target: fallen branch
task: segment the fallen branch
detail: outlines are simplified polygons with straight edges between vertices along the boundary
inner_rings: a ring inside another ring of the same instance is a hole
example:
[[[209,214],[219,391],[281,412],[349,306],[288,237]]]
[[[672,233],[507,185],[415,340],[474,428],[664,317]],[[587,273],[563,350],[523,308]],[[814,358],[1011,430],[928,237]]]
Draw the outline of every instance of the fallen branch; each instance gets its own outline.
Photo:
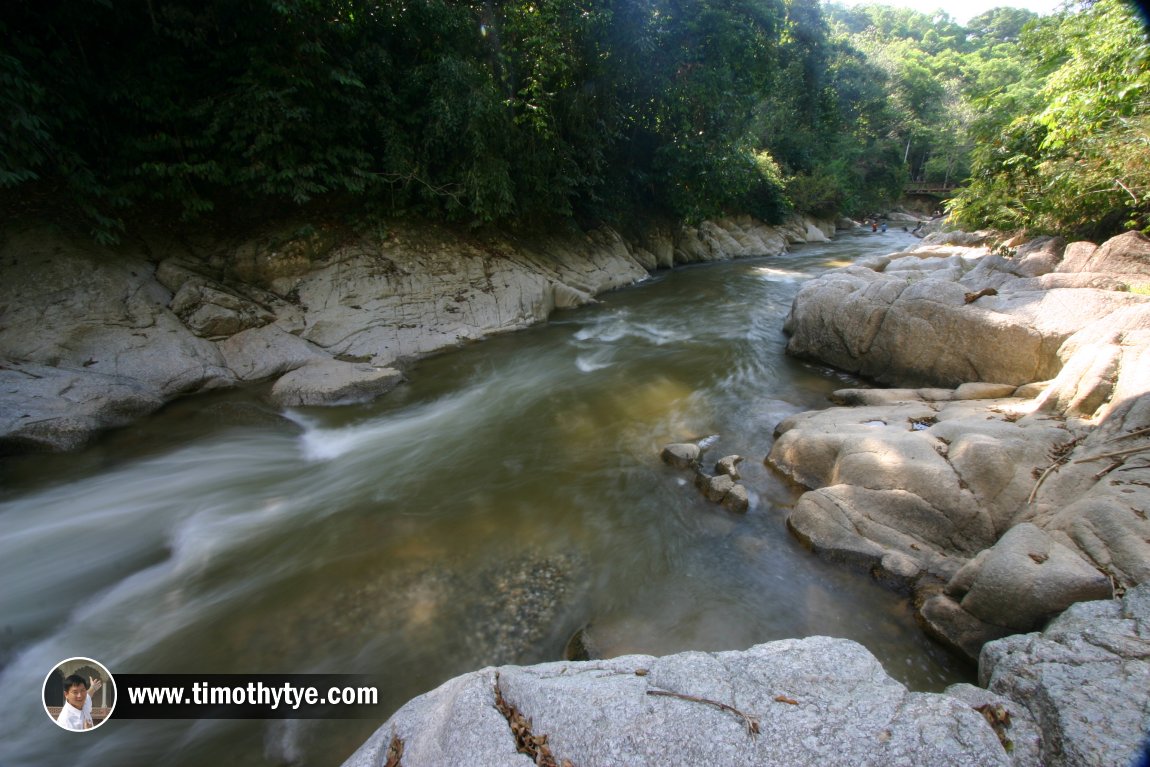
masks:
[[[1032,490],[1028,498],[1027,503],[1029,505],[1033,503],[1038,492],[1041,486],[1048,476],[1066,462],[1067,458],[1063,457],[1058,459],[1043,471]]]
[[[1119,179],[1115,179],[1115,184],[1128,193],[1131,197],[1135,204],[1139,203],[1138,197]]]
[[[761,732],[758,718],[745,713],[730,705],[714,700],[684,694],[661,690],[647,690],[647,695],[655,696],[670,697],[692,702],[710,705],[733,714],[740,718],[743,722],[749,735],[753,737]]]
[[[976,292],[969,292],[964,294],[964,303],[968,304],[972,303],[985,296],[993,296],[997,295],[997,290],[993,288],[985,288]]]
[[[1033,503],[1041,486],[1050,474],[1068,461],[1071,454],[1078,443],[1080,439],[1076,438],[1059,446],[1053,453],[1057,456],[1051,465],[1045,469],[1039,477],[1027,500],[1027,506]]]
[[[1093,475],[1093,480],[1097,481],[1116,469],[1124,465],[1124,460],[1118,460],[1105,469]]]
[[[1074,463],[1076,464],[1098,460],[1106,458],[1124,456],[1143,451],[1150,450],[1150,444],[1123,450],[1104,453],[1075,460]]]
[[[1149,426],[1136,429],[1130,432],[1124,433],[1104,441],[1099,444],[1106,444],[1127,438],[1134,437],[1150,433],[1150,426]]]

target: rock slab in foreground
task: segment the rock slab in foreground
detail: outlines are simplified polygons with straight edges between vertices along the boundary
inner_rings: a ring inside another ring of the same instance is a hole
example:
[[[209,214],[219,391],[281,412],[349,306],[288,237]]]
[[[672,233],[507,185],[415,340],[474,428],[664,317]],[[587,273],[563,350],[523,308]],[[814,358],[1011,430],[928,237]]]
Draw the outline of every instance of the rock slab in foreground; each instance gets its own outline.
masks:
[[[1123,599],[1077,603],[1067,610],[1040,633],[1013,636],[985,644],[980,660],[980,681],[991,691],[1012,699],[1027,709],[1043,733],[1041,763],[1047,767],[1081,767],[1097,765],[1133,765],[1140,752],[1148,757],[1150,730],[1150,584],[1144,584],[1128,592]]]
[[[530,722],[534,736],[545,736],[553,757],[584,767],[599,765],[787,765],[957,766],[1013,764],[996,735],[980,713],[951,696],[911,692],[890,677],[868,650],[850,640],[817,637],[761,644],[743,652],[689,652],[660,658],[636,655],[601,661],[552,663],[529,667],[489,668],[461,676],[406,704],[345,763],[345,767],[382,767],[393,735],[404,742],[402,765],[531,765],[533,760],[517,751],[509,723],[494,706],[497,679],[503,698]],[[747,717],[752,717],[759,731],[752,736]]]

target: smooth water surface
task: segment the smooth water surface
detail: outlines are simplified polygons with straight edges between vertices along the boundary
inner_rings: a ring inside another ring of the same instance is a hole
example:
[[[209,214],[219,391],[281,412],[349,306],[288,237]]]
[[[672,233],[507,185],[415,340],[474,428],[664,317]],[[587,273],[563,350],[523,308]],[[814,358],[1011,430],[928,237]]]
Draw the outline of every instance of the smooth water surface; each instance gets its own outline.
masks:
[[[867,577],[818,560],[787,535],[784,516],[797,494],[762,465],[776,424],[789,413],[825,406],[828,392],[856,382],[847,375],[784,356],[783,318],[803,280],[858,256],[900,250],[914,241],[904,233],[860,234],[778,256],[661,272],[642,286],[605,295],[598,305],[556,314],[546,326],[503,336],[422,361],[402,388],[373,404],[276,412],[257,389],[187,399],[74,455],[21,457],[0,463],[0,561],[4,585],[0,598],[0,684],[7,706],[0,728],[0,765],[339,765],[398,705],[455,675],[487,665],[559,660],[572,633],[585,625],[588,641],[603,655],[735,649],[774,639],[822,634],[856,639],[872,650],[891,674],[914,689],[937,690],[971,672],[919,634],[905,599],[875,586]],[[115,673],[369,673],[385,680],[377,720],[345,722],[111,721],[87,735],[66,734],[49,721],[39,703],[44,676],[62,659],[78,655],[99,659]],[[661,464],[658,452],[666,443],[710,437],[709,459],[738,453],[753,507],[737,516],[703,500],[684,474]]]

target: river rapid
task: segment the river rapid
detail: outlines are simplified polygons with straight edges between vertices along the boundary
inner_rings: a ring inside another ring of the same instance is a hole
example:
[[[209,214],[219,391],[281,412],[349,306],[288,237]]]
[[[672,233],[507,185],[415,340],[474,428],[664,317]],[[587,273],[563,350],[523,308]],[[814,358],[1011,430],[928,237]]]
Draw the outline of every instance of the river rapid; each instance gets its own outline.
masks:
[[[422,360],[401,388],[374,403],[281,412],[266,404],[264,387],[187,398],[74,454],[13,457],[0,462],[0,689],[7,705],[0,721],[0,765],[338,765],[399,705],[455,675],[487,665],[558,660],[577,628],[602,655],[738,649],[776,639],[824,634],[856,639],[877,655],[891,675],[916,690],[934,690],[970,678],[971,670],[920,635],[906,600],[854,572],[819,561],[787,534],[784,516],[798,494],[763,465],[776,423],[791,413],[827,406],[827,393],[859,382],[839,372],[784,356],[783,319],[803,280],[859,257],[905,249],[916,241],[902,232],[852,234],[785,255],[664,271],[642,285],[601,296],[600,304],[555,314],[548,324]],[[115,673],[364,673],[380,678],[382,700],[369,721],[134,721],[115,718],[84,736],[64,732],[49,721],[40,703],[45,676],[61,659],[94,657]],[[738,516],[704,500],[684,474],[662,464],[658,453],[666,443],[708,438],[707,459],[738,453],[752,509]]]

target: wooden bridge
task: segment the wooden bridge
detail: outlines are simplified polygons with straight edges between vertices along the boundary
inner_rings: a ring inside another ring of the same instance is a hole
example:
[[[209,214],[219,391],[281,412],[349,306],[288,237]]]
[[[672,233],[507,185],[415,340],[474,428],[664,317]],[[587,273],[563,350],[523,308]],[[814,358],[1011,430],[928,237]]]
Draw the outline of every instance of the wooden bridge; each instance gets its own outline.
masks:
[[[950,197],[958,189],[959,185],[954,183],[924,182],[907,182],[904,186],[904,195],[922,195],[943,198]]]

